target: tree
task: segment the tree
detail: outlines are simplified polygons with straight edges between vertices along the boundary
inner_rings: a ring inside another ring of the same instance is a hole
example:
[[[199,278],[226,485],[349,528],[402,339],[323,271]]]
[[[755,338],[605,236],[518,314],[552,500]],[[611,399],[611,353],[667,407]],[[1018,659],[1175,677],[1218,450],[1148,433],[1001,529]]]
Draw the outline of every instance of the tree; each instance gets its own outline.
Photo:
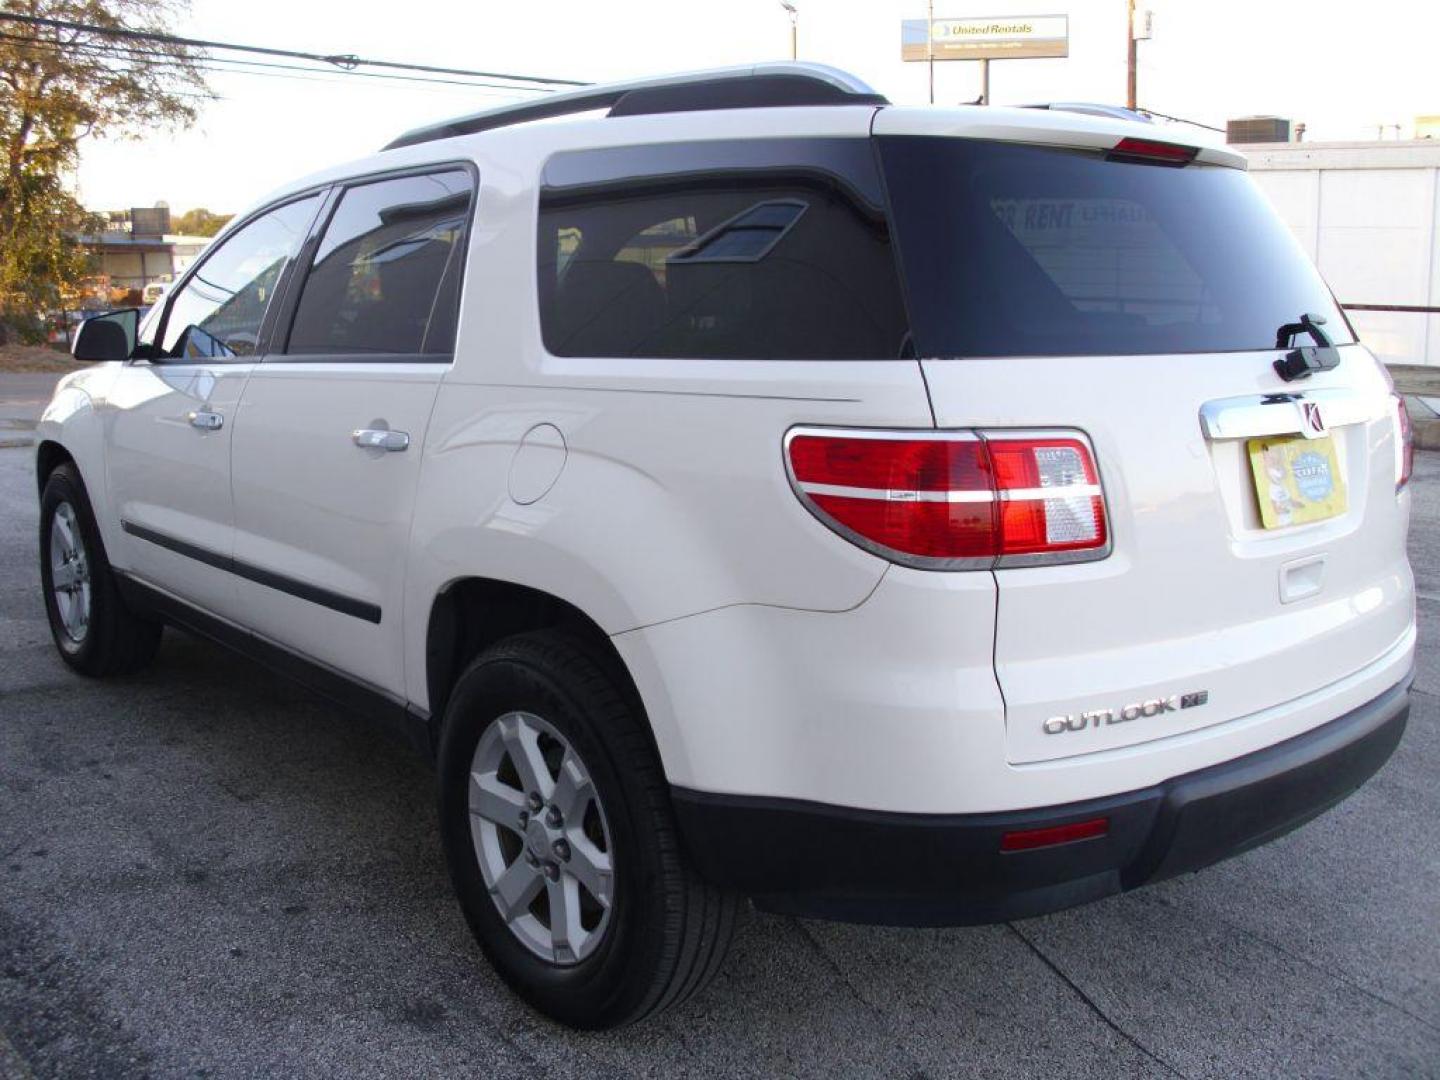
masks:
[[[121,38],[102,32],[121,28],[164,34],[181,5],[171,0],[0,0],[0,13],[50,21],[50,24],[0,19],[0,338],[7,323],[30,341],[43,336],[45,315],[72,299],[92,265],[91,256],[73,238],[96,224],[64,184],[64,174],[77,166],[80,141],[87,137],[130,137],[186,127],[197,118],[197,104],[211,97],[193,51],[177,44]]]
[[[221,228],[231,220],[232,215],[215,214],[204,208],[195,208],[173,218],[171,224],[172,232],[184,235],[214,237]]]

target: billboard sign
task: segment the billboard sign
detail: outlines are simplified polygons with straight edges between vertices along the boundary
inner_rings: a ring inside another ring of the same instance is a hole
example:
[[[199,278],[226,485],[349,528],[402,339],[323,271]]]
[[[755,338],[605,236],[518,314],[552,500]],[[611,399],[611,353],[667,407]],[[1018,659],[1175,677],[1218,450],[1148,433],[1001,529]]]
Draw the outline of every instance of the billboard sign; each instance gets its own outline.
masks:
[[[932,24],[923,19],[902,21],[902,59],[906,61],[926,61],[931,54],[927,44],[927,28],[933,25],[933,59],[938,60],[979,60],[1025,58],[1051,58],[1068,56],[1068,15],[1046,15],[1040,16],[989,18],[935,19]]]

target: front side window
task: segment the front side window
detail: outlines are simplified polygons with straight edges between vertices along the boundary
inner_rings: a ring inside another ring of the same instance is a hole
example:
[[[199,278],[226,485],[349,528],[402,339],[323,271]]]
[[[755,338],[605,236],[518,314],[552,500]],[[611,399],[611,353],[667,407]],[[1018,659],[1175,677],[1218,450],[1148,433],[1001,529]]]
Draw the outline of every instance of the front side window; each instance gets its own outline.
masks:
[[[308,231],[320,198],[312,195],[268,211],[232,233],[202,263],[175,296],[166,318],[159,351],[161,359],[186,360],[245,358],[255,353],[263,318],[287,262],[295,256]]]
[[[907,327],[885,214],[876,193],[873,158],[867,140],[761,141],[770,145],[729,149],[725,143],[678,147],[655,148],[656,162],[645,161],[647,148],[559,154],[548,166],[540,201],[538,282],[545,348],[557,356],[725,359],[892,359],[906,347]]]
[[[302,290],[286,351],[292,354],[448,355],[453,349],[465,234],[474,184],[467,170],[453,170],[365,183],[347,188],[329,221]]]

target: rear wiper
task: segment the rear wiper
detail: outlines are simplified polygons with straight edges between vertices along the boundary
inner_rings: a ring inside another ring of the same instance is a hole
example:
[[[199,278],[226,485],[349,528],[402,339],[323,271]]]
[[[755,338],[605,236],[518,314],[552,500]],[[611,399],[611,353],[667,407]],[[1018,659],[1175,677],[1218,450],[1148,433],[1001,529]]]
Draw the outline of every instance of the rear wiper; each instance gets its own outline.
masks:
[[[1290,348],[1295,336],[1304,333],[1309,335],[1316,344],[1312,346],[1292,349],[1283,357],[1274,362],[1275,369],[1282,379],[1289,381],[1307,378],[1315,372],[1333,369],[1340,364],[1340,356],[1327,332],[1322,329],[1327,319],[1322,315],[1305,313],[1301,315],[1298,322],[1284,324],[1278,328],[1275,348],[1280,349]]]

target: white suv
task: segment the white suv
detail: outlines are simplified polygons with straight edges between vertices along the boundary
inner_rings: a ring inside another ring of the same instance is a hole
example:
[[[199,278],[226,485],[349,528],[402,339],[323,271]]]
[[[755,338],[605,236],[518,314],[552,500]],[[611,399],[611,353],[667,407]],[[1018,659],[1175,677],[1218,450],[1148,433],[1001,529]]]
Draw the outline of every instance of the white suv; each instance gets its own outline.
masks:
[[[131,672],[154,656],[163,623],[210,636],[398,727],[437,763],[441,833],[457,893],[481,947],[512,986],[540,1009],[575,1026],[615,1026],[685,998],[716,972],[743,896],[768,910],[890,924],[952,924],[1038,915],[1199,867],[1282,834],[1343,798],[1384,764],[1405,727],[1415,639],[1412,578],[1406,559],[1408,430],[1387,378],[1232,152],[1105,109],[897,108],[840,71],[790,63],[581,90],[408,133],[375,156],[293,183],[238,219],[142,322],[121,311],[84,324],[74,351],[93,365],[64,379],[40,424],[41,570],[54,638],[68,664],[89,675]]]

